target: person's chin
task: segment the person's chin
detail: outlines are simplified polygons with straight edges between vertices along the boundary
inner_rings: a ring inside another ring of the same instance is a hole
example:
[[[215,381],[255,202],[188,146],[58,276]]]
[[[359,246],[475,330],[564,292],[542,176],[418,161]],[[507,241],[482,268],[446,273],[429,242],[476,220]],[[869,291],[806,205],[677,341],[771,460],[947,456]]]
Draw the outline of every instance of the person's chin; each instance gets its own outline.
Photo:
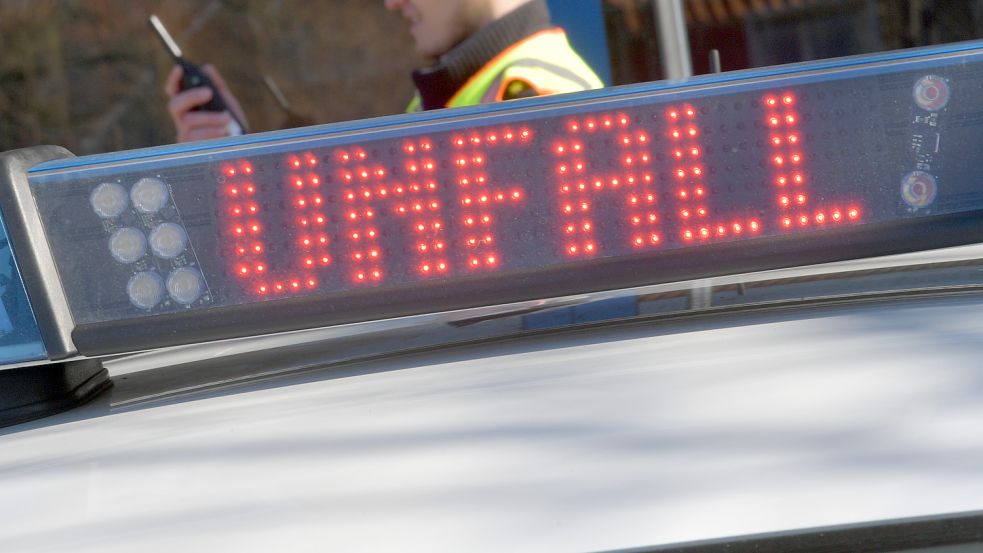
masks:
[[[440,56],[440,53],[430,44],[424,41],[417,40],[416,45],[416,52],[421,56],[434,59]]]

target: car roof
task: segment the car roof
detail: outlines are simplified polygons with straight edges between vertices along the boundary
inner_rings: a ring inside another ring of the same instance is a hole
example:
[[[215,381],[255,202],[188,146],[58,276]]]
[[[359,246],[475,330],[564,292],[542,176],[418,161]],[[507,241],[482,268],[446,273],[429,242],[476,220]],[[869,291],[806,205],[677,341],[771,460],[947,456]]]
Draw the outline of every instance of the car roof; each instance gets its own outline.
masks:
[[[983,420],[983,328],[978,323],[982,297],[968,296],[866,302],[595,327],[353,362],[328,363],[264,377],[182,388],[186,371],[248,369],[260,375],[270,366],[243,367],[249,357],[155,369],[146,356],[108,363],[117,387],[81,409],[0,431],[0,487],[5,504],[0,549],[98,551],[172,549],[303,550],[391,548],[406,550],[599,550],[706,539],[762,532],[981,509],[983,442],[972,439]]]

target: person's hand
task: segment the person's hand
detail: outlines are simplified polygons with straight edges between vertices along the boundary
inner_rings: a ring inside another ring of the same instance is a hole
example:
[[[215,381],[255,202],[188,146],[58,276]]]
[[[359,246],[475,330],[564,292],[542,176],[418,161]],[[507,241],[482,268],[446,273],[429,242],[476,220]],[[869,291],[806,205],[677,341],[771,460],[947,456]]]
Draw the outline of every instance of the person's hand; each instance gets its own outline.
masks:
[[[176,130],[178,142],[185,142],[226,137],[230,135],[229,129],[234,120],[228,112],[193,111],[193,108],[206,104],[212,98],[212,91],[207,87],[201,87],[180,91],[180,83],[183,76],[183,69],[176,64],[168,75],[165,85],[165,92],[169,98],[168,109]],[[245,126],[246,122],[244,114],[237,100],[231,92],[219,72],[212,65],[206,65],[201,68],[211,80],[227,105]]]

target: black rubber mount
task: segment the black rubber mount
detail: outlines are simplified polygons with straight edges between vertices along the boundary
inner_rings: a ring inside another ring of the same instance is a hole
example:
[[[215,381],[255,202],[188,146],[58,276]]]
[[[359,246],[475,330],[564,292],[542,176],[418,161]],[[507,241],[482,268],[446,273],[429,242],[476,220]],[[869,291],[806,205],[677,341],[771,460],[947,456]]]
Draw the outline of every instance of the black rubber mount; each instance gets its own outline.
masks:
[[[108,373],[99,360],[87,359],[10,369],[0,371],[0,428],[49,416],[74,408],[91,400],[113,385]]]

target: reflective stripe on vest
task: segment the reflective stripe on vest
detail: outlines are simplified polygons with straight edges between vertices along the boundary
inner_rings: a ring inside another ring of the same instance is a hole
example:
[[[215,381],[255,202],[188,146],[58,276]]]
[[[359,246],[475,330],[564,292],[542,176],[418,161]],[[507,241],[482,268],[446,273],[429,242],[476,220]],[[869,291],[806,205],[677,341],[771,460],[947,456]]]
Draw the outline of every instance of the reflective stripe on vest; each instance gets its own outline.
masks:
[[[585,90],[599,88],[598,84],[591,79],[563,66],[538,59],[519,59],[506,68],[484,93],[482,97],[481,103],[489,103],[506,99],[507,90],[514,82],[521,82],[525,87],[533,90],[538,95],[544,95]]]
[[[468,80],[448,102],[446,107],[456,107],[501,101],[510,85],[519,81],[539,95],[579,91],[603,87],[603,83],[581,57],[572,49],[563,30],[555,28],[538,32],[515,44],[499,54]],[[421,108],[418,95],[411,103],[407,111],[417,111]]]
[[[595,73],[571,47],[563,30],[556,28],[536,33],[505,50],[488,63],[461,88],[448,103],[449,108],[503,100],[505,91],[512,82],[521,81],[540,95],[579,91],[603,87],[602,83]]]

